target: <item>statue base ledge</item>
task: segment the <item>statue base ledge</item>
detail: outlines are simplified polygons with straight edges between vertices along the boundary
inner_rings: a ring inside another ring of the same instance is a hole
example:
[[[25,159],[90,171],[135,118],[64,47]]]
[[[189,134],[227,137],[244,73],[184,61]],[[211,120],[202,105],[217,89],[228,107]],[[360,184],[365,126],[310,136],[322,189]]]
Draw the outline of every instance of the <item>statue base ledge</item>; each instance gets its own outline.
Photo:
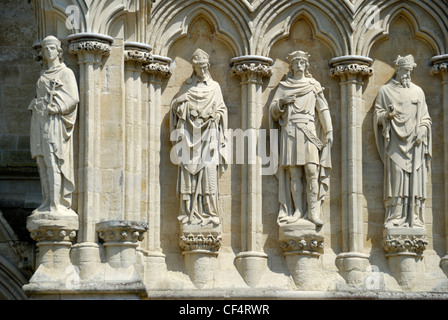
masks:
[[[57,295],[59,299],[103,299],[113,299],[114,295],[118,299],[140,299],[146,297],[146,288],[142,282],[112,282],[114,281],[92,282],[87,282],[67,287],[65,283],[58,282],[38,283],[31,283],[24,286],[23,289],[30,299],[52,299],[51,296]]]
[[[186,224],[181,224],[181,232],[186,235],[190,234],[201,234],[205,235],[210,234],[220,234],[222,233],[222,229],[221,225],[216,225],[212,224],[204,225],[196,224],[184,223]]]
[[[389,235],[394,236],[407,236],[405,235],[414,236],[421,236],[426,235],[427,231],[426,232],[426,228],[420,227],[411,228],[409,227],[389,227],[383,229],[383,235],[385,236]]]
[[[310,221],[304,220],[299,220],[298,222],[291,224],[280,225],[279,230],[279,243],[281,248],[286,252],[301,252],[304,254],[307,252],[323,253],[323,248],[324,236],[316,230],[316,225]]]
[[[79,230],[79,221],[78,216],[73,210],[66,208],[55,210],[41,211],[35,210],[27,219],[27,228],[30,232],[32,231],[50,229],[62,229]]]

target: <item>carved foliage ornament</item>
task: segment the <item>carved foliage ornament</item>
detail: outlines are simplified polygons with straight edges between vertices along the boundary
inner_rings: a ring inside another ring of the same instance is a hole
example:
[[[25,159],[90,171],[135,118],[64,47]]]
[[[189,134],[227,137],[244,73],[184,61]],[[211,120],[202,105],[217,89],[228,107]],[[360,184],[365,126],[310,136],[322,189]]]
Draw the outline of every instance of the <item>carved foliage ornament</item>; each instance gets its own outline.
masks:
[[[386,252],[391,253],[407,252],[416,253],[421,253],[425,250],[428,243],[428,239],[426,235],[412,236],[414,235],[388,235],[384,241],[384,248]]]
[[[125,50],[124,54],[125,60],[126,61],[135,61],[143,63],[148,63],[153,61],[153,57],[152,54],[149,53],[144,51],[138,50]]]
[[[201,250],[214,251],[218,251],[221,245],[222,238],[220,234],[214,234],[210,233],[206,235],[199,233],[190,233],[188,234],[183,234],[180,238],[180,244],[179,242],[181,248],[186,251]]]
[[[432,66],[431,70],[431,74],[435,75],[441,72],[447,72],[448,70],[448,62],[443,62],[445,63],[439,63]]]
[[[371,76],[373,73],[373,68],[370,67],[365,65],[355,64],[350,64],[346,65],[339,65],[335,67],[330,70],[330,74],[331,76],[335,76],[350,75],[350,74],[354,75]]]
[[[144,71],[150,74],[157,74],[162,76],[167,77],[171,76],[173,72],[171,68],[167,65],[159,63],[150,63],[148,64],[143,66]]]
[[[109,55],[111,50],[111,46],[109,44],[102,42],[94,40],[86,40],[82,41],[82,40],[70,44],[69,48],[69,52],[72,54],[77,54],[81,52],[85,51],[97,54],[108,55]]]
[[[273,68],[270,66],[262,64],[251,63],[247,64],[243,63],[244,64],[238,64],[232,67],[231,70],[231,75],[234,76],[239,76],[243,75],[256,76],[268,77],[272,76],[273,72]]]

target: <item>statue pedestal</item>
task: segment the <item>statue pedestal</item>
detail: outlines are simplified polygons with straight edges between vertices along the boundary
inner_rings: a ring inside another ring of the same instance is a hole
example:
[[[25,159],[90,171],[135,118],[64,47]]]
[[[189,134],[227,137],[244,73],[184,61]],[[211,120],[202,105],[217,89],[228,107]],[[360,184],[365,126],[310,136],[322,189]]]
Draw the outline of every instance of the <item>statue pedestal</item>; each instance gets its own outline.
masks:
[[[104,241],[103,245],[105,249],[107,263],[105,273],[105,282],[136,283],[141,283],[141,278],[136,269],[136,259],[138,242],[143,240],[143,234],[148,229],[148,225],[144,222],[121,220],[114,220],[112,221],[106,221],[97,223],[96,227],[100,238]]]
[[[369,255],[357,252],[345,252],[338,255],[336,263],[341,275],[345,280],[349,286],[354,287],[360,287],[366,284],[367,271],[369,270],[370,275],[370,268]]]
[[[389,267],[392,273],[401,287],[406,290],[411,290],[416,284],[418,279],[422,277],[423,269],[422,261],[423,256],[423,252],[426,248],[428,241],[425,228],[400,228],[388,228],[383,230],[383,246],[387,254]]]
[[[195,286],[200,289],[209,288],[214,282],[216,263],[219,249],[221,245],[221,226],[206,225],[206,226],[186,224],[182,224],[181,229],[180,246],[183,250],[184,259],[186,270]]]
[[[304,290],[319,290],[320,282],[320,273],[322,269],[320,257],[323,252],[323,245],[324,237],[320,233],[316,231],[316,226],[310,222],[305,220],[301,220],[293,224],[281,225],[279,229],[279,240],[280,246],[283,250],[289,272],[290,272],[297,287]]]
[[[72,281],[79,277],[71,261],[70,255],[72,244],[75,241],[77,232],[79,227],[78,216],[73,210],[65,209],[60,212],[52,211],[35,211],[27,219],[27,228],[30,233],[32,238],[37,241],[37,257],[36,270],[29,282],[24,288],[25,292],[29,293],[33,292],[58,291],[71,286]]]
[[[445,255],[445,256],[441,258],[441,264],[440,262],[441,268],[447,276],[448,274],[448,255]]]
[[[236,267],[246,283],[250,287],[256,287],[260,281],[261,278],[267,267],[267,256],[265,253],[256,251],[246,251],[238,254],[235,261]]]

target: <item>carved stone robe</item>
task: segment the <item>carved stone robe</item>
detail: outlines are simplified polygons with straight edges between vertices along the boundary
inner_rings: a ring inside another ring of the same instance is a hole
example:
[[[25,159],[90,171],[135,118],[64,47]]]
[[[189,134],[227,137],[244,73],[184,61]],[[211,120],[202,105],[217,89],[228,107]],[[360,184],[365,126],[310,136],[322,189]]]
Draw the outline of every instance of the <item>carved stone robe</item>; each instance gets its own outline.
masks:
[[[218,200],[219,192],[219,172],[225,169],[225,164],[222,156],[226,143],[227,111],[219,84],[208,77],[204,81],[193,76],[184,82],[178,94],[171,104],[171,122],[172,140],[175,144],[173,150],[178,166],[177,193],[181,201],[179,220],[183,223],[206,225],[212,223],[216,225],[220,223],[220,217]]]
[[[374,116],[374,129],[378,150],[384,165],[384,201],[386,209],[386,217],[385,222],[386,226],[409,227],[424,227],[424,203],[427,197],[427,190],[426,186],[428,170],[432,153],[431,119],[429,115],[424,93],[421,88],[411,83],[409,88],[403,86],[397,81],[393,79],[381,87],[376,98]],[[427,133],[420,146],[414,144],[417,137],[417,132],[420,127],[426,127]],[[386,114],[392,104],[398,115],[388,120]]]
[[[67,67],[63,62],[59,65],[43,72],[37,82],[36,97],[29,107],[32,112],[31,126],[30,131],[30,145],[32,158],[43,157],[48,167],[51,162],[49,158],[54,156],[57,167],[52,169],[61,173],[62,203],[68,207],[71,205],[71,195],[74,190],[73,138],[72,137],[75,125],[77,114],[77,105],[79,101],[79,94],[75,76],[72,70]],[[57,114],[48,114],[48,107],[50,102],[61,111]],[[52,96],[50,92],[54,92]]]
[[[279,169],[276,174],[279,181],[279,196],[280,210],[279,217],[293,214],[295,209],[291,197],[290,175],[288,170],[289,166],[302,166],[309,163],[315,163],[319,169],[319,190],[318,199],[321,204],[328,188],[331,165],[331,158],[330,147],[325,144],[326,133],[333,129],[328,104],[323,93],[323,89],[317,80],[308,77],[303,81],[299,81],[289,78],[279,84],[270,107],[270,127],[275,129],[280,128],[279,155]],[[280,103],[280,99],[294,95],[295,101],[284,110]]]

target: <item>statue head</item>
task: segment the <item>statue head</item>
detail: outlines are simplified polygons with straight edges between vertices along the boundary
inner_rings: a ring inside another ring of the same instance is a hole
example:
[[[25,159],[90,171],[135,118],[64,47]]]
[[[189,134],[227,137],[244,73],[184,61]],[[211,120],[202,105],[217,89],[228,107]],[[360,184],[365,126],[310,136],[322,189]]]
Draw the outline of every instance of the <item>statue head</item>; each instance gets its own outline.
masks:
[[[395,61],[395,73],[394,77],[396,81],[399,81],[402,85],[404,87],[408,87],[410,86],[411,78],[411,74],[412,70],[418,65],[414,62],[414,58],[412,55],[408,55],[404,57],[403,57],[399,55]]]
[[[48,61],[49,60],[53,60],[59,57],[59,61],[63,60],[62,59],[62,52],[63,52],[60,40],[53,36],[47,36],[46,38],[41,41],[41,54],[44,60]]]
[[[294,73],[299,72],[297,73],[302,73],[307,77],[312,77],[310,73],[309,72],[309,59],[310,55],[306,52],[298,50],[293,52],[288,55],[287,59],[289,62],[291,66],[292,72]]]
[[[209,75],[209,67],[210,65],[209,60],[209,56],[206,52],[201,49],[198,48],[193,54],[191,58],[191,61],[193,65],[194,73],[195,74],[200,78],[204,78]]]

